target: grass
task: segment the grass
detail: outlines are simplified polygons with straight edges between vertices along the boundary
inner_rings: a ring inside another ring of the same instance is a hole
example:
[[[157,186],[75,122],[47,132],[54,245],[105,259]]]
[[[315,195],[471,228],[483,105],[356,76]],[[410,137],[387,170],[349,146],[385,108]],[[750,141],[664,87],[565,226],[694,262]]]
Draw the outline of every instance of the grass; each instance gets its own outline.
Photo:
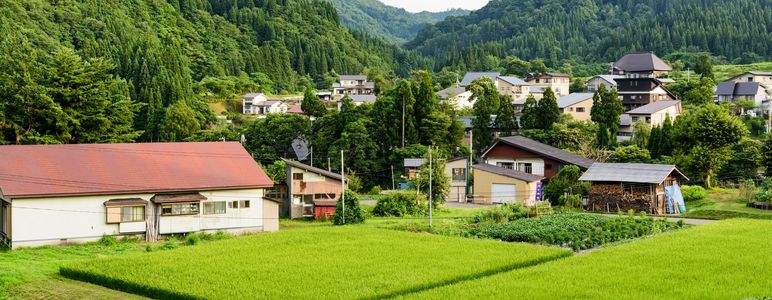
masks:
[[[332,228],[321,226],[239,238],[168,251],[85,261],[67,264],[59,271],[67,277],[98,283],[109,287],[160,298],[203,298],[222,299],[245,298],[382,298],[399,295],[528,266],[570,255],[570,251],[554,248],[438,236],[352,226]]]
[[[772,219],[772,211],[768,211],[746,207],[747,199],[742,198],[738,189],[716,189],[709,191],[706,199],[695,201],[686,202],[687,212],[681,216],[688,218],[696,218],[720,220],[724,219],[737,218]]]
[[[429,299],[506,299],[515,297],[526,299],[757,299],[772,296],[772,257],[769,253],[772,230],[772,221],[762,220],[734,219],[690,228],[600,250],[527,268],[499,274],[479,280],[464,282],[411,295],[406,298]]]
[[[772,62],[761,62],[757,63],[741,65],[716,65],[713,70],[717,80],[720,81],[727,80],[732,77],[743,73],[747,71],[755,71],[772,72]]]

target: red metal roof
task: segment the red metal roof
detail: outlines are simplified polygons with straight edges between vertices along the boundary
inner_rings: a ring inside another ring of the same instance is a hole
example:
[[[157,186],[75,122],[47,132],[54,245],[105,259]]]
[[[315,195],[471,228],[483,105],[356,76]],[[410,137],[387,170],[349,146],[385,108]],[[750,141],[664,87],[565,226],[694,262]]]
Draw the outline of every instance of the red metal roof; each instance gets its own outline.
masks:
[[[286,111],[289,113],[304,114],[304,111],[303,113],[301,105],[297,105]]]
[[[0,146],[0,193],[6,197],[21,198],[52,196],[102,194],[121,194],[143,192],[150,193],[268,187],[272,186],[272,181],[238,142],[198,142],[191,143],[87,144],[59,145],[22,145]]]

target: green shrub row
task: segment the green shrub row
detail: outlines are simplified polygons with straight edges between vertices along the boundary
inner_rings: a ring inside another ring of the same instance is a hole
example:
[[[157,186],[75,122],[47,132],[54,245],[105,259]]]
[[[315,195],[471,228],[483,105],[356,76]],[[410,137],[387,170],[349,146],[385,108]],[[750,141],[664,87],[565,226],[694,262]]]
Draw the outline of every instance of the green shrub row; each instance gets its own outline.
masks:
[[[380,198],[371,212],[374,216],[385,217],[417,216],[421,216],[427,214],[428,210],[427,206],[428,204],[426,197],[423,194],[419,194],[414,191],[400,191],[387,194]]]
[[[707,195],[706,191],[703,187],[699,186],[691,186],[685,185],[681,187],[681,191],[685,202],[686,201],[696,201],[705,199]]]

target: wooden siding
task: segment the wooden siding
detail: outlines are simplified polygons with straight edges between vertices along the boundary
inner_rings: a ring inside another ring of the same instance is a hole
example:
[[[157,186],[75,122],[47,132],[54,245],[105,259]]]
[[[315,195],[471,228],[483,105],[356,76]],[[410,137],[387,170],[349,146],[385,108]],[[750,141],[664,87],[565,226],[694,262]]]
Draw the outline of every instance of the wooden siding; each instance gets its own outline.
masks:
[[[500,142],[487,153],[485,157],[487,159],[498,159],[500,158],[517,160],[520,159],[542,159],[544,162],[544,175],[548,180],[556,175],[563,164],[560,162],[548,157],[535,153],[508,145]]]

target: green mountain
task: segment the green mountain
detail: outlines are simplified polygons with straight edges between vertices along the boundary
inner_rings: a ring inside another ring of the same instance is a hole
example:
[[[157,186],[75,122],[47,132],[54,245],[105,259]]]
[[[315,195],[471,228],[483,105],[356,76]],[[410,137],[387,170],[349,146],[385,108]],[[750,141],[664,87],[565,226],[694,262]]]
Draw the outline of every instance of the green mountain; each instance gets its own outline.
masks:
[[[493,0],[484,7],[467,16],[450,18],[423,29],[413,41],[404,46],[434,59],[436,66],[452,66],[481,70],[499,66],[499,60],[507,56],[513,56],[527,60],[543,57],[549,67],[558,68],[567,63],[574,65],[584,63],[609,63],[626,53],[636,51],[653,51],[662,55],[677,51],[707,51],[717,56],[724,56],[728,61],[768,59],[772,58],[772,1],[768,0],[585,0]]]
[[[330,3],[316,0],[168,0],[62,1],[30,0],[26,1],[0,0],[0,56],[10,59],[33,53],[36,61],[25,72],[45,86],[47,68],[52,68],[53,54],[63,48],[73,49],[84,60],[96,58],[104,59],[113,65],[112,75],[127,82],[126,95],[142,106],[136,118],[136,129],[144,132],[140,140],[156,140],[163,135],[163,124],[167,108],[182,100],[199,113],[199,124],[203,129],[213,117],[202,101],[202,94],[221,94],[225,97],[248,90],[271,92],[295,92],[309,82],[328,88],[336,73],[359,73],[367,69],[407,76],[410,70],[428,66],[427,61],[381,40],[362,33],[352,33],[340,25],[336,10]],[[9,70],[0,70],[0,78],[16,76]],[[0,102],[0,118],[4,114]]]
[[[388,41],[399,44],[406,42],[415,38],[417,33],[428,24],[433,24],[443,20],[450,16],[461,16],[469,14],[469,11],[461,9],[453,9],[443,12],[428,12],[412,13],[400,8],[389,6],[378,0],[329,0],[336,8],[339,14],[341,24],[348,28],[382,37]]]

